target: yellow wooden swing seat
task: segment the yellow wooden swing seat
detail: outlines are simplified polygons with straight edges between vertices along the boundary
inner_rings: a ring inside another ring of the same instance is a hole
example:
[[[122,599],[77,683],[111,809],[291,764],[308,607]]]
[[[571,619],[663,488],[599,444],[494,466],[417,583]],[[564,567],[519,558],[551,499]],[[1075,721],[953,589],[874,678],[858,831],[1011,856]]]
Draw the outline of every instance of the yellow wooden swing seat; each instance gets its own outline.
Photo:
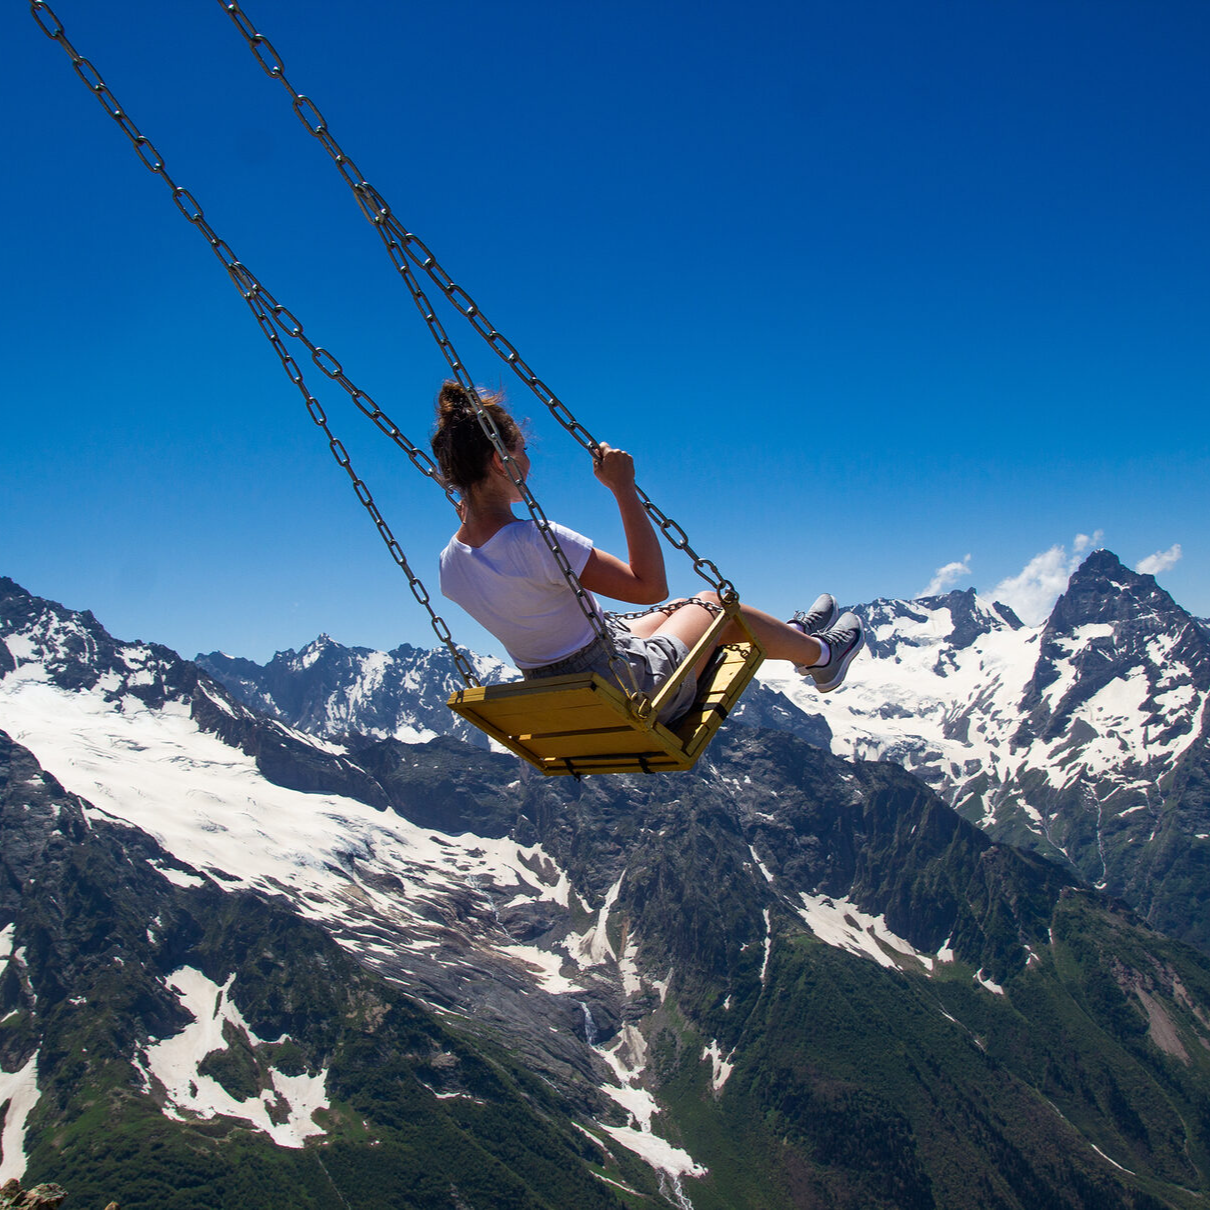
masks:
[[[447,701],[450,708],[546,775],[676,772],[692,768],[764,660],[764,650],[736,613],[746,639],[719,647],[700,678],[693,706],[670,728],[653,720],[701,656],[714,645],[730,618],[723,613],[690,653],[675,676],[661,688],[643,714],[617,685],[592,672],[457,690]]]

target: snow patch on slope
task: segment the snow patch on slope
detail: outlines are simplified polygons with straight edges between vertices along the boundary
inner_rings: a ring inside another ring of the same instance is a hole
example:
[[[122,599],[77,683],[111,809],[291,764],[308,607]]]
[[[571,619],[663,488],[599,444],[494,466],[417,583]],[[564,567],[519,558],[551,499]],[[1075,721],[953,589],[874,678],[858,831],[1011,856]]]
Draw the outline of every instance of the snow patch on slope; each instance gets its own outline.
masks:
[[[724,1059],[717,1039],[713,1039],[710,1044],[703,1049],[702,1061],[709,1059],[712,1065],[711,1084],[712,1089],[716,1094],[721,1092],[734,1069],[734,1063],[730,1061],[734,1051]]]
[[[37,1082],[37,1068],[38,1052],[35,1052],[23,1067],[12,1073],[0,1071],[0,1105],[8,1102],[3,1131],[0,1135],[0,1182],[24,1176],[27,1159],[24,1148],[26,1128],[28,1117],[40,1098]]]
[[[0,681],[0,724],[70,791],[92,803],[86,814],[123,820],[146,831],[185,866],[220,879],[223,885],[288,896],[302,916],[325,923],[339,941],[371,963],[389,961],[403,951],[432,948],[448,936],[451,902],[493,902],[485,887],[507,899],[567,901],[568,878],[539,846],[522,846],[511,840],[445,835],[345,797],[298,792],[268,783],[251,758],[200,729],[180,702],[152,711],[131,697],[118,709],[100,690],[70,692],[54,685],[32,664]],[[175,883],[191,883],[188,872],[160,869]]]
[[[646,1040],[635,1026],[628,1023],[623,1026],[610,1048],[594,1048],[613,1070],[617,1079],[617,1085],[603,1085],[601,1090],[629,1115],[629,1123],[625,1126],[601,1125],[602,1129],[618,1143],[638,1155],[652,1167],[678,1180],[685,1176],[705,1176],[708,1170],[695,1162],[688,1153],[656,1135],[652,1128],[652,1119],[659,1109],[654,1097],[638,1083],[646,1066],[647,1050]]]
[[[609,915],[617,899],[624,874],[609,888],[594,926],[581,935],[573,934],[566,939],[565,944],[572,959],[583,969],[603,964],[617,957],[608,935]]]
[[[908,942],[894,934],[881,916],[871,916],[846,899],[802,892],[800,896],[805,906],[797,910],[813,933],[824,943],[873,959],[886,968],[901,969],[919,964],[931,972],[934,962],[934,957],[919,952]]]
[[[148,1089],[161,1084],[167,1097],[166,1114],[179,1120],[225,1116],[251,1121],[255,1128],[270,1135],[280,1147],[301,1148],[307,1138],[325,1132],[313,1122],[314,1112],[328,1107],[325,1085],[327,1072],[289,1076],[270,1068],[271,1091],[243,1100],[236,1099],[211,1077],[200,1073],[199,1067],[209,1053],[229,1049],[223,1030],[228,1026],[248,1037],[254,1045],[266,1042],[254,1035],[229,997],[234,973],[221,988],[194,968],[184,967],[171,976],[168,982],[195,1020],[180,1033],[150,1046],[138,1059]]]

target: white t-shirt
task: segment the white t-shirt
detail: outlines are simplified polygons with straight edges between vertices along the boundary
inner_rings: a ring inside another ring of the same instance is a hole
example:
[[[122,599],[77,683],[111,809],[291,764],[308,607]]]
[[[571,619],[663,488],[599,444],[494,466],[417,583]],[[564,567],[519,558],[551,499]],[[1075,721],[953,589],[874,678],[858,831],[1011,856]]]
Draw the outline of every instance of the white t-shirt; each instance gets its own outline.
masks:
[[[585,647],[596,636],[533,520],[523,519],[506,525],[480,547],[472,547],[452,538],[440,557],[440,587],[442,594],[460,606],[503,644],[518,668],[529,669],[557,662]],[[552,521],[551,526],[575,574],[580,576],[593,549],[592,540]],[[600,616],[596,601],[588,594],[590,607]]]

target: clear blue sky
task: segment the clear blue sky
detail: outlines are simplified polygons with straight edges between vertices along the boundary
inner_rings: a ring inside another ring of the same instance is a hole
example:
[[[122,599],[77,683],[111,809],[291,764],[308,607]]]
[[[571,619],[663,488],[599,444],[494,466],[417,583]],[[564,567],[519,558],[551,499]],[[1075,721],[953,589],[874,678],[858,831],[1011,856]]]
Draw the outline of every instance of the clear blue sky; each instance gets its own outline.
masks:
[[[965,566],[945,581],[989,593],[1047,551],[1052,575],[1095,538],[1130,564],[1169,551],[1158,580],[1195,614],[1210,615],[1210,156],[1210,6],[1203,1],[801,2],[743,6],[661,0],[600,5],[249,0],[248,11],[368,178],[595,435],[635,453],[641,483],[752,601],[784,615],[827,588],[846,602],[919,594],[948,563]],[[426,622],[251,318],[203,242],[20,2],[0,9],[0,61],[7,103],[2,382],[4,418],[0,569],[35,593],[93,610],[116,635],[263,659],[325,631],[347,645],[433,644]],[[220,234],[418,443],[425,441],[444,364],[345,185],[213,0],[112,5],[56,0],[57,15]],[[316,371],[317,392],[417,568],[430,576],[453,520],[443,500]],[[617,548],[618,526],[579,449],[518,386],[511,398],[535,431],[533,486],[549,514]],[[512,385],[512,376],[455,316],[448,325],[480,381]],[[481,651],[492,645],[453,612],[454,633]],[[701,586],[670,551],[675,592]]]

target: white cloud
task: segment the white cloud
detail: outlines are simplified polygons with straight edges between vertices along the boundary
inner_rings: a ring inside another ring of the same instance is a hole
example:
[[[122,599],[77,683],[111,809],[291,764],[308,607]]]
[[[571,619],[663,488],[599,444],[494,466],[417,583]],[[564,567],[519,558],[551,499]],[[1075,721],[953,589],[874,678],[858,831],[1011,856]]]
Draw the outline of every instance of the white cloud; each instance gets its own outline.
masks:
[[[1065,591],[1070,576],[1083,560],[1085,554],[1100,541],[1103,532],[1099,530],[1092,535],[1077,534],[1073,541],[1070,555],[1064,545],[1059,544],[1033,557],[1019,573],[1000,582],[990,593],[991,599],[1009,605],[1026,625],[1039,625],[1046,620],[1057,598]]]
[[[1182,558],[1182,548],[1180,543],[1176,543],[1166,551],[1158,551],[1140,560],[1134,569],[1140,574],[1156,575],[1168,570]]]
[[[971,574],[970,561],[972,556],[968,553],[962,561],[954,561],[936,569],[933,577],[926,588],[917,595],[923,597],[937,595],[959,580],[967,577]]]

